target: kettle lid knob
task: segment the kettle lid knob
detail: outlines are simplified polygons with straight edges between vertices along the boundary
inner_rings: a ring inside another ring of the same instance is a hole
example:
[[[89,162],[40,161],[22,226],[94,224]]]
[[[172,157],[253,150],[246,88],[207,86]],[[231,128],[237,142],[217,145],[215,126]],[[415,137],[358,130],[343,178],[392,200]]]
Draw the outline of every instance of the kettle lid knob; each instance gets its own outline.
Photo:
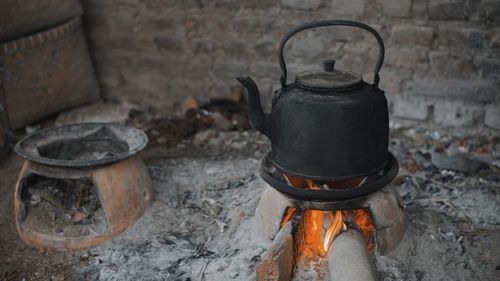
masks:
[[[323,67],[324,71],[329,72],[333,72],[334,70],[335,62],[337,62],[333,59],[327,59],[323,61]]]

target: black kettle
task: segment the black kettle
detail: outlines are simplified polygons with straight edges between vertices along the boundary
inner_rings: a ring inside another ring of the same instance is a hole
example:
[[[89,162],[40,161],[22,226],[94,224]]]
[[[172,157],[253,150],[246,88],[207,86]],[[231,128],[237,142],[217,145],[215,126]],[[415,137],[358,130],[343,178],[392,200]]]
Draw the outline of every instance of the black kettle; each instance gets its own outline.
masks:
[[[279,50],[279,63],[282,71],[281,82],[282,88],[275,93],[270,114],[264,113],[261,106],[259,91],[254,81],[249,76],[235,78],[246,87],[249,98],[249,113],[252,126],[270,138],[272,146],[269,159],[275,167],[284,174],[321,181],[340,180],[369,175],[383,168],[393,156],[388,151],[388,142],[389,126],[387,101],[383,91],[378,86],[380,80],[379,72],[383,63],[385,51],[381,36],[371,27],[362,23],[344,20],[328,20],[305,23],[291,30],[281,40]],[[374,71],[374,84],[364,82],[360,74],[336,69],[334,60],[324,60],[324,71],[311,71],[298,74],[293,82],[287,85],[287,70],[283,55],[283,49],[288,39],[300,31],[325,26],[349,26],[363,29],[371,33],[377,40],[379,47],[379,55]]]

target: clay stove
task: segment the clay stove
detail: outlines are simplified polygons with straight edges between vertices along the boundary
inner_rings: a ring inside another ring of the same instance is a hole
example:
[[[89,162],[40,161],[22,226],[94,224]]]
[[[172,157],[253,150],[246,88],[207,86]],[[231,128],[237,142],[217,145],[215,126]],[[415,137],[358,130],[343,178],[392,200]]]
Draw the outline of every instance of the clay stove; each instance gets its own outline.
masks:
[[[20,156],[26,159],[21,170],[15,189],[15,218],[17,230],[21,239],[27,244],[35,247],[62,250],[74,250],[96,246],[111,239],[124,231],[138,219],[149,205],[152,199],[151,184],[146,168],[141,159],[134,155],[147,145],[147,137],[142,131],[126,126],[106,124],[88,123],[64,126],[40,131],[23,139],[16,145],[15,150]]]
[[[405,226],[404,206],[396,189],[389,184],[398,171],[397,161],[392,155],[388,164],[383,168],[369,176],[339,181],[322,182],[304,179],[285,175],[273,166],[267,154],[261,164],[261,176],[270,185],[265,188],[256,211],[255,221],[257,234],[269,247],[266,255],[257,267],[257,280],[377,280],[375,268],[372,259],[375,251],[384,256],[395,249],[404,236]],[[353,191],[360,196],[349,197]],[[327,194],[333,191],[338,193]]]

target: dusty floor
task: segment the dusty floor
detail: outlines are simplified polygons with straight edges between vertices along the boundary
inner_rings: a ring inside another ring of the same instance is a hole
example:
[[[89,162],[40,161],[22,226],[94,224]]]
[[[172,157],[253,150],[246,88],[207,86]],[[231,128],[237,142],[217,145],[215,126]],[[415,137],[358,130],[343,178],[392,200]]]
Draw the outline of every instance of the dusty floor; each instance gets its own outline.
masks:
[[[13,223],[13,189],[20,163],[13,155],[0,163],[0,225],[0,280],[255,280],[254,267],[265,252],[266,246],[256,239],[253,233],[253,213],[264,184],[258,174],[258,166],[263,153],[269,148],[266,140],[254,131],[210,132],[204,131],[167,149],[159,145],[151,146],[144,154],[153,183],[156,199],[143,218],[116,240],[95,249],[69,254],[40,251],[24,245],[17,237]],[[500,196],[500,173],[493,167],[470,173],[438,169],[431,164],[429,151],[436,143],[456,141],[434,132],[399,129],[393,131],[391,149],[400,161],[401,171],[394,183],[399,189],[407,207],[408,229],[405,239],[391,256],[376,258],[379,273],[383,280],[476,280],[489,281],[500,280]],[[476,138],[460,137],[460,144],[467,143],[477,151],[478,146],[484,154],[499,158],[500,144],[497,139],[488,136],[479,144],[475,143]]]

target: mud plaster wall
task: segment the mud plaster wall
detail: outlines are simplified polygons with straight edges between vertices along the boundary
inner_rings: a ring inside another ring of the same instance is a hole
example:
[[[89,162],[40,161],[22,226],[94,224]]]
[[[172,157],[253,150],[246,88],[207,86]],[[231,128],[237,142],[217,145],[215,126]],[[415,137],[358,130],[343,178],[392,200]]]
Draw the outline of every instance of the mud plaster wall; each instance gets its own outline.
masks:
[[[127,100],[157,109],[166,114],[180,113],[182,103],[187,96],[194,95],[203,101],[209,98],[225,95],[236,82],[233,77],[241,73],[248,73],[255,78],[264,97],[263,102],[269,106],[272,92],[278,88],[280,72],[277,61],[278,42],[286,30],[303,21],[325,19],[350,19],[362,21],[371,25],[381,32],[386,44],[386,59],[381,74],[381,87],[387,91],[391,106],[392,117],[404,118],[432,124],[455,127],[489,127],[500,129],[500,0],[252,0],[209,0],[161,1],[116,0],[112,1],[83,0],[85,11],[85,24],[103,93],[109,99]],[[324,28],[298,35],[286,48],[286,56],[292,79],[297,71],[319,68],[324,58],[336,58],[338,68],[354,70],[363,74],[365,80],[372,81],[371,72],[377,56],[377,46],[374,39],[367,33],[347,28]]]

